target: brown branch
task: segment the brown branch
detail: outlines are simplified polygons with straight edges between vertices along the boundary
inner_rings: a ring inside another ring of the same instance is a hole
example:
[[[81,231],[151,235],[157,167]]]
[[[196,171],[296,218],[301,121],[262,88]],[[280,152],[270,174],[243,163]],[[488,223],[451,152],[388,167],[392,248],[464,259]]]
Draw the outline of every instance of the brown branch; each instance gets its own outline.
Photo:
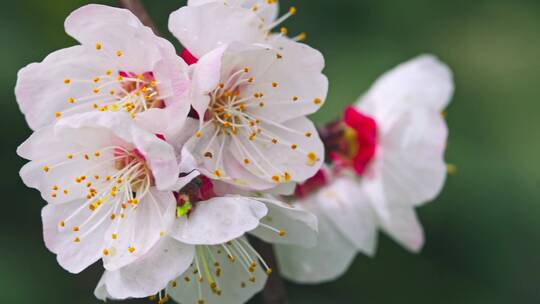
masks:
[[[118,0],[118,5],[131,11],[134,15],[138,17],[143,24],[151,28],[156,35],[160,35],[157,27],[147,12],[140,0]]]
[[[287,291],[284,283],[281,277],[274,252],[273,246],[258,239],[254,237],[251,237],[250,240],[253,246],[265,261],[272,270],[272,273],[269,277],[265,287],[262,293],[263,302],[266,304],[287,304],[288,300]]]

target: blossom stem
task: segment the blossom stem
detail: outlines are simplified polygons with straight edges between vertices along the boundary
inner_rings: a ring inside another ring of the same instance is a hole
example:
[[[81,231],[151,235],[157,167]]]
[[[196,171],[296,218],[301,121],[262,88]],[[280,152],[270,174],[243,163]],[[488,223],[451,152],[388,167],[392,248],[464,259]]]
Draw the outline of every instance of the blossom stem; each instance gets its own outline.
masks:
[[[144,25],[150,27],[156,35],[160,35],[159,31],[157,27],[144,7],[140,0],[118,0],[118,5],[129,10],[136,16],[137,16]]]
[[[272,270],[265,287],[262,293],[263,303],[268,304],[287,304],[288,300],[287,291],[283,280],[280,274],[275,255],[273,246],[254,237],[250,237],[250,242],[263,259]]]

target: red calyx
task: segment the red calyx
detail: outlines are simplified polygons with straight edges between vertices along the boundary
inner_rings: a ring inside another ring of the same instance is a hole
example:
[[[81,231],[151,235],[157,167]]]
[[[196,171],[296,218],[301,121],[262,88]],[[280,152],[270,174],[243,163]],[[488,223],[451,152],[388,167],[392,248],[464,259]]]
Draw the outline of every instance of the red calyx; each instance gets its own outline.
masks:
[[[323,170],[319,170],[315,175],[307,180],[303,183],[297,185],[295,191],[295,195],[297,198],[301,198],[305,197],[313,192],[327,183],[327,179],[325,174]]]
[[[343,155],[338,153],[332,153],[331,156],[333,161],[349,163],[354,169],[357,175],[362,175],[368,165],[375,155],[377,147],[377,126],[374,119],[361,113],[353,107],[350,106],[345,109],[343,121],[345,125],[354,131],[354,138],[357,150],[353,157],[349,159],[344,159]]]
[[[184,49],[180,55],[181,58],[189,65],[195,64],[198,62],[198,58],[197,58],[192,54],[190,53],[188,49]]]

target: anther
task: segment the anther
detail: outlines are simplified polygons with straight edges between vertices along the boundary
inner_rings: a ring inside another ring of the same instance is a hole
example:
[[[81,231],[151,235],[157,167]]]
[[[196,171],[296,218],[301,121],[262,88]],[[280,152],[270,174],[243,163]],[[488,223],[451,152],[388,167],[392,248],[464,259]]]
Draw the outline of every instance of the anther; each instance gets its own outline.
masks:
[[[298,12],[297,11],[296,7],[292,6],[291,8],[290,6],[289,13],[289,14],[294,15]]]
[[[311,152],[307,154],[307,163],[310,167],[311,166],[315,165],[318,159],[317,155],[313,152]]]

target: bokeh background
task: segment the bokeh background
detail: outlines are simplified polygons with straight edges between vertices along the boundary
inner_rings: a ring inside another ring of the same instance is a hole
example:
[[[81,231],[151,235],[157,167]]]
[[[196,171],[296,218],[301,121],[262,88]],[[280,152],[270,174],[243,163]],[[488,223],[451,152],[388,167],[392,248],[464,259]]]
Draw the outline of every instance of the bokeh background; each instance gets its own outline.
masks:
[[[420,255],[412,255],[383,236],[376,257],[372,259],[359,256],[346,275],[332,283],[315,286],[287,285],[292,303],[540,303],[540,1],[534,0],[451,0],[446,1],[424,0],[394,1],[359,0],[281,0],[282,7],[295,5],[300,13],[286,23],[292,33],[306,31],[309,43],[325,53],[327,64],[326,73],[332,82],[328,102],[314,118],[320,123],[336,118],[343,106],[355,100],[380,74],[399,63],[424,52],[435,53],[454,70],[457,90],[447,116],[451,132],[447,160],[459,167],[458,174],[449,178],[444,191],[436,201],[421,208],[419,214],[426,230],[427,244]],[[54,255],[47,251],[42,241],[40,210],[43,205],[37,192],[24,187],[17,174],[24,161],[15,155],[15,148],[31,133],[17,107],[13,91],[18,69],[31,62],[42,60],[48,53],[76,43],[63,32],[63,19],[73,10],[88,2],[80,0],[45,1],[27,0],[23,1],[3,1],[0,11],[0,42],[1,152],[0,183],[2,198],[0,205],[0,303],[98,303],[91,293],[100,276],[99,266],[76,276],[68,274],[57,265]],[[144,1],[162,31],[166,32],[168,14],[185,3],[179,0]],[[99,1],[113,6],[114,1]]]

